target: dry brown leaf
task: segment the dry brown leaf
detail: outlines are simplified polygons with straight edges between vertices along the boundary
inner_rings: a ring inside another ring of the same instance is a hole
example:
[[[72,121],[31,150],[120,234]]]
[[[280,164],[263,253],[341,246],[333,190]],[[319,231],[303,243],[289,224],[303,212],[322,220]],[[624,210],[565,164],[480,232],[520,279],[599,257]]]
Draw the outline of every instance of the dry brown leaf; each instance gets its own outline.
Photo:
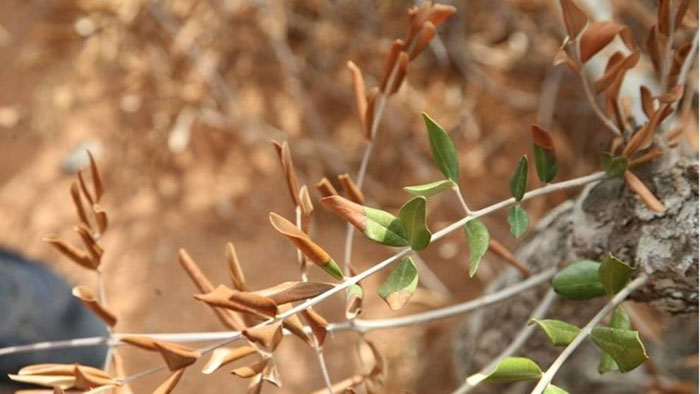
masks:
[[[282,166],[283,172],[286,178],[287,184],[292,200],[295,205],[299,205],[298,196],[297,194],[299,189],[298,182],[288,143],[285,141],[281,143],[272,140],[272,142],[278,154],[281,166]]]
[[[37,375],[73,375],[75,370],[75,364],[45,363],[40,364],[30,365],[20,369],[17,374],[22,376]],[[105,378],[110,378],[110,375],[98,368],[86,366],[80,366],[86,371],[93,375]]]
[[[313,205],[307,186],[303,185],[300,189],[299,196],[301,212],[302,213],[301,228],[303,232],[308,233],[309,226],[312,214],[314,209]]]
[[[684,91],[684,87],[681,85],[675,85],[665,94],[655,97],[662,103],[673,103],[681,99],[683,95]]]
[[[557,66],[561,64],[566,64],[569,69],[574,73],[578,73],[578,67],[576,63],[569,55],[564,46],[562,46],[555,55],[553,62],[553,66]]]
[[[328,323],[321,315],[316,312],[311,307],[307,309],[302,311],[301,310],[301,314],[309,325],[316,339],[318,347],[322,347],[327,333],[327,329]]]
[[[161,341],[155,341],[155,346],[161,355],[169,369],[172,371],[176,371],[195,363],[201,354],[183,345],[171,342]]]
[[[268,363],[269,359],[263,359],[252,364],[232,370],[231,373],[241,378],[250,378],[256,375],[261,373]]]
[[[379,90],[377,87],[373,87],[373,88],[369,90],[367,98],[367,108],[365,116],[365,136],[367,140],[372,140],[374,136],[372,134],[372,125],[374,121],[374,115],[376,100],[379,94]]]
[[[210,358],[202,370],[202,373],[207,374],[211,374],[223,366],[227,364],[257,352],[252,346],[241,346],[234,348],[219,348],[214,350]]]
[[[77,174],[78,179],[81,191],[90,205],[92,205],[96,203],[96,202],[88,188],[84,178],[82,170],[79,170]]]
[[[657,8],[657,20],[658,32],[665,35],[669,35],[670,31],[670,0],[659,0],[659,4]]]
[[[613,54],[610,58],[603,76],[594,83],[594,89],[596,93],[600,93],[606,91],[611,98],[616,99],[619,94],[619,90],[625,74],[627,70],[635,66],[640,57],[640,52],[635,52],[626,57],[619,51]]]
[[[412,60],[416,58],[429,44],[435,35],[437,31],[435,26],[432,22],[428,21],[424,23],[409,55],[409,59]]]
[[[456,8],[450,5],[438,3],[433,3],[435,4],[431,4],[430,11],[428,15],[428,18],[436,27],[445,22],[449,18],[457,12]]]
[[[678,8],[674,21],[674,30],[677,30],[681,25],[689,7],[690,1],[691,0],[681,0],[678,6]],[[697,3],[697,1],[694,2]]]
[[[656,71],[659,72],[661,63],[661,57],[662,49],[664,46],[663,40],[657,32],[657,26],[652,26],[645,42],[647,53],[652,61],[652,65],[653,64]]]
[[[273,301],[278,305],[285,304],[292,302],[300,301],[312,298],[329,290],[335,286],[329,283],[310,282],[288,281],[266,289],[256,291],[255,293],[266,297]]]
[[[45,238],[44,241],[49,243],[62,254],[81,266],[88,269],[94,270],[97,268],[88,253],[64,241],[60,238],[54,236]]]
[[[560,0],[564,22],[568,35],[572,40],[576,38],[584,28],[588,20],[588,18],[584,11],[572,0]]]
[[[114,379],[92,374],[90,370],[81,366],[76,364],[74,367],[74,375],[76,379],[75,383],[75,387],[79,389],[90,389],[102,386],[111,386],[117,383]]]
[[[185,368],[181,368],[173,373],[172,375],[154,390],[152,394],[168,394],[172,392],[180,380],[183,374],[184,374]]]
[[[12,380],[16,382],[48,387],[57,387],[65,390],[73,387],[76,379],[73,375],[20,375],[8,374],[8,377]]]
[[[359,118],[362,125],[364,125],[364,117],[366,113],[367,103],[365,83],[364,82],[361,70],[351,61],[347,61],[347,66],[351,72],[356,109]]]
[[[74,227],[74,231],[76,231],[80,237],[86,249],[90,255],[92,262],[95,267],[99,267],[101,260],[101,258],[104,252],[102,248],[98,245],[96,240],[93,237],[89,230],[83,223],[78,226]]]
[[[640,130],[635,133],[626,145],[623,151],[624,156],[629,157],[640,149],[644,149],[650,145],[653,139],[653,137],[659,125],[663,120],[672,110],[670,104],[666,103],[656,110],[650,119]]]
[[[331,259],[330,255],[323,249],[309,238],[310,237],[289,221],[276,213],[270,213],[269,218],[270,222],[274,228],[291,242],[305,255],[316,264],[323,268]]]
[[[226,255],[228,264],[229,272],[229,276],[234,288],[240,291],[246,291],[247,289],[246,280],[237,255],[236,250],[234,246],[231,242],[228,242],[227,245]]]
[[[650,210],[661,213],[665,211],[665,206],[661,203],[638,177],[628,170],[624,174],[625,179],[629,187],[636,193],[637,193]]]
[[[275,303],[268,298],[252,293],[233,290],[223,285],[220,285],[211,291],[204,294],[195,294],[194,298],[207,304],[213,307],[219,307],[238,312],[246,313],[260,318],[273,317],[277,314],[277,308]]]
[[[251,379],[248,387],[247,394],[260,394],[262,391],[262,387],[263,383],[262,374],[257,374]]]
[[[345,316],[346,314],[346,319],[351,320],[356,318],[362,311],[363,297],[357,294],[353,293],[348,293],[346,305]]]
[[[406,47],[405,42],[397,38],[393,43],[388,56],[384,66],[382,76],[380,80],[379,91],[385,91],[386,86],[389,78],[393,70],[398,59],[399,55]]]
[[[324,176],[316,185],[316,187],[320,194],[324,197],[326,197],[334,195],[338,195],[338,193],[329,180],[325,177]]]
[[[247,329],[242,332],[244,336],[253,342],[257,343],[270,352],[274,351],[283,338],[282,322],[277,322],[271,324]]]
[[[328,209],[353,225],[362,232],[364,232],[366,225],[366,215],[364,211],[364,207],[361,205],[337,195],[335,196],[329,196],[321,199],[321,204]]]
[[[640,91],[642,108],[644,112],[648,119],[650,119],[655,111],[655,109],[653,101],[653,97],[648,87],[644,85],[640,85]]]
[[[358,204],[364,204],[364,195],[360,188],[356,185],[348,173],[344,174],[338,175],[338,179],[343,189],[344,194],[352,201]]]
[[[155,344],[156,340],[145,336],[125,336],[119,338],[119,341],[148,351],[156,351],[158,350]]]
[[[102,180],[95,160],[91,152],[88,150],[87,152],[89,157],[91,173],[93,183],[95,203],[97,203],[100,201],[104,191]]]
[[[98,230],[100,234],[104,234],[108,226],[108,218],[106,213],[99,204],[94,204],[92,207],[96,222],[97,222]]]
[[[397,68],[391,88],[389,90],[390,95],[394,94],[398,91],[406,76],[408,72],[409,64],[409,58],[407,52],[401,52],[399,56]]]
[[[581,61],[585,63],[587,61],[606,46],[619,34],[628,48],[633,51],[637,50],[633,40],[629,27],[610,21],[597,21],[591,23],[581,36],[580,45]]]
[[[283,320],[283,328],[287,330],[309,345],[309,346],[313,346],[313,342],[311,337],[306,333],[305,329],[298,316],[294,314]],[[283,304],[279,306],[280,313],[283,313],[292,308],[292,304]]]
[[[90,224],[87,217],[83,204],[78,183],[72,181],[70,191],[73,202],[76,209],[76,212],[80,220],[85,226],[90,227]]]
[[[77,298],[89,309],[108,326],[112,327],[116,324],[117,320],[116,316],[97,300],[87,286],[77,286],[72,289],[72,295]]]

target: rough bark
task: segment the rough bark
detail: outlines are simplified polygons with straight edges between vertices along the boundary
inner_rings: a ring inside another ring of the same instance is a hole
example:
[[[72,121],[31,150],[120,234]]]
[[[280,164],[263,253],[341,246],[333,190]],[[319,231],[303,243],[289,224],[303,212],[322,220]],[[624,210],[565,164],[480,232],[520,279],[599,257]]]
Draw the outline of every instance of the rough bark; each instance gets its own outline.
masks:
[[[517,251],[517,256],[536,272],[555,265],[561,267],[580,259],[601,260],[609,251],[650,276],[649,283],[632,295],[633,300],[647,303],[664,312],[677,316],[673,338],[682,337],[685,345],[677,347],[668,345],[650,351],[650,357],[674,363],[697,350],[698,273],[698,168],[697,161],[670,155],[665,159],[633,170],[666,206],[665,213],[655,213],[649,210],[634,192],[629,189],[622,178],[608,179],[588,187],[574,200],[567,201],[548,214]],[[476,313],[467,318],[460,328],[455,339],[454,368],[459,382],[488,363],[506,347],[522,327],[547,290],[547,285],[527,292],[510,301]],[[592,343],[585,343],[565,365],[554,381],[573,392],[637,393],[647,381],[643,367],[624,375],[616,373],[600,376],[597,372],[599,352]],[[599,310],[605,300],[569,301],[558,298],[547,317],[561,319],[582,326]],[[562,349],[553,347],[542,333],[536,332],[517,355],[527,355],[546,369]],[[526,392],[532,384],[507,386],[499,385],[481,387],[474,392]],[[488,291],[493,291],[520,280],[516,272],[506,272],[490,285]],[[697,380],[697,371],[690,374]],[[676,369],[678,376],[684,372]]]

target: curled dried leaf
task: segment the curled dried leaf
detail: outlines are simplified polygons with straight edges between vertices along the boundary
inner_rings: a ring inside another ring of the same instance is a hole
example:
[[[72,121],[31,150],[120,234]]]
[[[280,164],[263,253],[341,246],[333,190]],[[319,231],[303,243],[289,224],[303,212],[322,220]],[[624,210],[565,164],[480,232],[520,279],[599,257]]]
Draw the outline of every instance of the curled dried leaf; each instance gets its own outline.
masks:
[[[379,91],[385,91],[386,86],[389,78],[397,62],[399,55],[406,47],[405,42],[397,38],[393,43],[386,61],[384,67],[379,87]]]
[[[416,39],[416,41],[409,55],[409,59],[412,60],[416,58],[429,44],[435,35],[437,31],[435,26],[432,22],[428,21],[423,24],[423,25]]]
[[[406,52],[401,52],[399,56],[397,69],[394,78],[391,88],[389,90],[389,94],[394,94],[398,91],[408,72],[409,62],[409,58]]]
[[[659,4],[657,8],[657,25],[659,33],[666,35],[669,35],[670,31],[670,0],[659,0]]]
[[[329,180],[325,177],[324,176],[316,185],[316,187],[320,194],[324,197],[326,197],[334,195],[338,195],[338,193]]]
[[[275,350],[283,338],[282,322],[277,322],[268,325],[250,328],[243,331],[242,334],[251,341],[260,345],[265,349],[270,352]]]
[[[653,97],[648,87],[644,85],[640,85],[640,92],[642,108],[644,112],[648,119],[650,119],[655,111],[655,109],[653,101]]]
[[[566,64],[569,69],[574,73],[578,73],[578,67],[576,63],[569,55],[564,46],[562,46],[555,55],[553,62],[553,66],[557,66],[561,64]]]
[[[226,254],[229,270],[229,275],[234,288],[240,291],[247,291],[246,280],[238,258],[235,248],[233,244],[229,242],[227,245],[227,249]]]
[[[344,194],[352,201],[358,204],[364,204],[364,195],[360,188],[356,185],[348,173],[344,174],[338,175],[338,179],[343,189]]]
[[[361,231],[364,232],[367,226],[366,224],[367,218],[363,206],[340,196],[329,196],[321,199],[321,204],[328,209],[345,220],[353,225]]]
[[[158,350],[155,344],[156,340],[149,337],[143,336],[127,336],[123,337],[119,337],[119,341],[139,348],[144,350],[151,351],[156,351]]]
[[[684,87],[681,85],[676,85],[670,89],[667,93],[657,96],[657,99],[662,103],[673,103],[681,99],[683,95],[684,91]]]
[[[83,204],[78,183],[72,181],[70,191],[73,202],[76,209],[76,212],[80,220],[85,226],[90,227],[90,224],[87,217]]]
[[[104,233],[108,227],[108,218],[106,212],[102,209],[100,205],[94,204],[92,207],[94,216],[97,223],[99,234],[104,234]]]
[[[584,11],[576,4],[574,0],[560,0],[564,22],[568,35],[571,39],[575,39],[584,28],[588,20],[588,18]]]
[[[202,373],[207,374],[211,374],[223,366],[227,364],[245,357],[252,354],[256,353],[256,351],[253,347],[247,346],[240,346],[242,347],[230,348],[219,348],[214,350],[210,358],[202,370]]]
[[[97,268],[100,264],[102,255],[104,251],[97,243],[97,242],[93,237],[88,228],[83,224],[74,227],[74,231],[76,231],[80,237],[82,241],[92,260],[93,265]]]
[[[45,387],[52,387],[62,389],[68,389],[74,387],[76,378],[74,376],[66,375],[20,375],[8,374],[8,377],[15,382],[37,385]]]
[[[152,394],[168,394],[172,392],[178,383],[184,373],[185,368],[181,368],[173,373],[172,375],[154,390]]]
[[[213,307],[219,307],[260,317],[274,317],[277,313],[277,307],[275,303],[268,298],[255,293],[233,290],[223,285],[220,285],[213,290],[204,294],[199,294],[194,296],[195,299],[202,301]]]
[[[303,185],[300,189],[299,195],[300,205],[302,215],[301,228],[305,233],[308,233],[309,224],[310,222],[314,207],[309,193],[306,185]]]
[[[77,174],[78,179],[81,191],[90,205],[92,205],[96,202],[92,195],[87,186],[87,184],[84,178],[82,170],[79,170]]]
[[[87,151],[89,158],[92,178],[95,198],[95,203],[98,203],[101,199],[102,195],[104,194],[104,190],[102,180],[95,160],[91,152],[89,150]]]
[[[155,341],[154,344],[164,360],[166,364],[171,371],[175,371],[183,368],[195,363],[201,354],[183,345],[175,343],[163,341]]]
[[[261,373],[264,369],[268,363],[269,359],[263,359],[252,364],[232,370],[231,373],[241,378],[250,378]]]
[[[355,98],[356,108],[357,113],[361,121],[361,124],[364,124],[364,117],[366,112],[367,104],[366,92],[365,85],[361,71],[352,61],[348,61],[347,66],[351,72],[353,85],[353,90]]]
[[[281,165],[286,179],[289,192],[295,205],[299,205],[298,196],[297,194],[299,189],[298,182],[288,143],[285,141],[281,143],[272,140],[272,142],[278,154]]]
[[[62,254],[81,266],[88,269],[95,270],[97,267],[86,251],[66,242],[60,238],[56,237],[48,237],[43,240],[49,243]]]
[[[313,334],[317,342],[319,348],[323,346],[327,332],[328,322],[319,314],[312,308],[305,309],[301,313],[307,323],[311,328]]]
[[[72,289],[72,294],[77,298],[109,327],[112,327],[116,324],[117,320],[116,316],[97,300],[87,286],[77,286]]]
[[[661,213],[665,211],[665,207],[644,184],[638,177],[628,170],[624,174],[625,179],[629,187],[636,193],[637,193],[650,210]]]
[[[633,40],[629,27],[610,21],[597,21],[591,23],[581,36],[580,45],[581,61],[585,63],[606,46],[619,34],[626,46],[632,51],[636,51],[636,45]]]
[[[669,103],[665,103],[655,111],[650,119],[640,130],[635,133],[626,145],[623,151],[623,155],[629,157],[640,149],[644,149],[650,145],[653,139],[653,137],[658,127],[665,117],[671,113],[672,109],[671,105]]]
[[[306,343],[310,346],[313,346],[313,342],[311,337],[306,333],[305,329],[298,316],[294,314],[283,320],[283,328],[286,329]],[[283,313],[291,309],[292,305],[290,304],[281,304],[280,307],[280,312]]]
[[[21,376],[34,375],[44,375],[48,376],[57,375],[73,375],[76,364],[45,363],[40,364],[36,364],[24,367],[19,370],[17,374]],[[90,374],[96,376],[104,378],[110,378],[110,375],[100,369],[88,366],[80,366]]]
[[[362,311],[362,305],[364,292],[361,286],[356,284],[348,288],[346,296],[346,309],[345,313],[348,320],[351,320],[357,317]]]
[[[91,369],[88,369],[80,365],[76,364],[74,367],[74,375],[76,379],[74,386],[79,389],[90,389],[103,386],[112,386],[118,382],[110,377],[104,377],[103,374],[96,375],[91,372]]]
[[[645,42],[646,49],[648,54],[652,61],[653,66],[658,73],[661,67],[661,53],[663,53],[664,44],[663,39],[657,32],[657,26],[652,26]]]
[[[266,297],[273,301],[278,305],[305,300],[321,294],[329,290],[335,286],[329,283],[307,282],[298,282],[290,281],[265,289],[256,291],[255,293]]]
[[[274,385],[279,388],[283,385],[282,384],[278,369],[275,360],[272,358],[270,358],[269,361],[265,367],[262,372],[262,379]]]

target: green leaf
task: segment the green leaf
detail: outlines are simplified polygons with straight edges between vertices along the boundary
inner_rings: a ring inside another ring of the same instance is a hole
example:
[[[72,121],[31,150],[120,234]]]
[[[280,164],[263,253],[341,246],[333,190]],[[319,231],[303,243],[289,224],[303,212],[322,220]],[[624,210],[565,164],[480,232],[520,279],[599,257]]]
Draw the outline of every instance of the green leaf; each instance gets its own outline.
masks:
[[[410,200],[401,207],[399,213],[399,217],[407,236],[412,249],[418,251],[425,249],[430,243],[431,233],[426,224],[426,198],[421,195]]]
[[[458,159],[455,147],[447,132],[431,118],[426,113],[422,113],[427,129],[431,151],[435,162],[442,173],[449,179],[458,183],[459,175],[459,166]]]
[[[397,310],[402,308],[408,301],[416,289],[418,282],[418,273],[414,261],[410,258],[406,258],[393,270],[378,290],[378,294],[385,300],[392,310]]]
[[[526,154],[520,160],[512,177],[510,183],[510,187],[511,193],[515,200],[518,201],[522,200],[526,188],[527,182],[528,163]]]
[[[621,372],[627,372],[633,370],[644,362],[648,357],[644,346],[637,331],[602,326],[598,326],[592,330],[591,337],[598,347],[612,357]]]
[[[557,173],[558,165],[553,142],[550,133],[535,125],[532,126],[533,142],[533,148],[537,172],[538,176],[542,183],[550,183]]]
[[[628,330],[631,329],[631,323],[628,315],[622,307],[618,307],[613,312],[609,327]],[[603,353],[598,366],[598,372],[602,374],[619,370],[619,368],[611,356],[606,353]]]
[[[408,238],[400,220],[388,212],[373,208],[363,207],[366,218],[366,226],[364,233],[369,239],[382,244],[390,246],[409,246]]]
[[[553,289],[560,295],[566,298],[576,300],[585,300],[605,295],[605,291],[598,275],[600,263],[589,260],[582,260],[570,264],[555,275],[552,281]]]
[[[545,389],[543,393],[544,394],[569,394],[568,392],[564,390],[559,387],[552,384],[549,384]]]
[[[541,320],[533,319],[527,324],[536,324],[543,330],[554,346],[567,346],[570,342],[574,340],[581,330],[574,325],[558,320],[545,319]]]
[[[442,180],[422,185],[410,186],[402,188],[409,193],[415,196],[421,196],[428,197],[457,187],[457,185],[454,181],[450,180]]]
[[[599,277],[605,291],[609,295],[613,295],[625,287],[634,269],[626,263],[609,254],[602,262],[599,271]]]
[[[542,374],[540,367],[533,361],[527,358],[521,357],[505,357],[499,364],[483,381],[489,383],[506,383],[527,380],[531,380],[540,378]]]
[[[612,177],[618,177],[622,176],[627,169],[629,164],[629,160],[626,156],[622,155],[613,157],[610,153],[604,153],[601,157],[601,164],[607,176]]]
[[[520,205],[515,205],[517,206],[512,207],[507,218],[507,222],[509,223],[510,227],[510,232],[514,237],[518,238],[525,233],[528,227],[529,220],[527,213]]]
[[[473,277],[477,271],[482,258],[488,250],[490,237],[488,229],[482,222],[477,219],[473,219],[466,223],[464,230],[468,241],[470,257],[470,266],[469,273],[470,277]]]

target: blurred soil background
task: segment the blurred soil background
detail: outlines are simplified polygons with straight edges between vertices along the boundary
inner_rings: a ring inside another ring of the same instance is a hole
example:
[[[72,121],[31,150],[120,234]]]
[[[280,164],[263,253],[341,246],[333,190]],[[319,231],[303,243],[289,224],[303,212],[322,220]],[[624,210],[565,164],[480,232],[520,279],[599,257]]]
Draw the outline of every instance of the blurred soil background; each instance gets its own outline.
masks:
[[[355,62],[363,71],[368,87],[376,85],[392,40],[405,35],[409,2],[296,0],[281,2],[222,0],[79,0],[3,0],[0,26],[0,245],[44,261],[74,284],[96,285],[94,275],[71,264],[41,239],[55,233],[73,240],[72,228],[77,222],[68,189],[77,169],[86,164],[82,151],[87,147],[95,153],[107,188],[103,205],[110,219],[104,267],[108,302],[119,318],[117,332],[134,333],[203,331],[223,329],[209,309],[191,298],[196,290],[177,262],[177,249],[185,247],[215,283],[227,283],[225,242],[234,242],[251,285],[260,288],[298,278],[295,250],[267,224],[269,210],[293,218],[292,206],[271,140],[288,140],[302,182],[309,184],[315,203],[319,197],[313,186],[322,176],[355,175],[365,144],[355,112],[347,60]],[[370,204],[395,212],[408,197],[401,187],[440,179],[431,159],[420,112],[426,111],[450,131],[460,152],[462,189],[471,207],[479,208],[509,196],[508,181],[519,156],[531,152],[530,124],[538,121],[553,132],[560,162],[559,180],[585,175],[598,168],[597,157],[609,145],[609,136],[592,114],[574,75],[566,68],[554,68],[551,62],[564,36],[557,2],[547,0],[457,1],[458,14],[438,29],[440,38],[413,63],[403,88],[389,101],[364,190]],[[455,388],[450,361],[454,319],[425,326],[372,333],[391,365],[387,392],[440,393]],[[490,254],[476,278],[468,279],[467,247],[459,231],[420,254],[451,294],[449,299],[432,290],[420,291],[401,312],[391,312],[375,293],[386,272],[366,280],[363,318],[387,317],[422,310],[475,297],[494,274],[508,267]],[[284,388],[265,387],[265,392],[301,393],[323,386],[313,351],[291,337],[277,351]],[[221,371],[211,376],[200,375],[196,366],[187,372],[175,392],[219,393],[243,391],[247,383]],[[326,342],[325,351],[332,379],[341,380],[357,369],[350,333],[339,333]],[[318,242],[341,261],[345,224],[316,204],[314,228]],[[447,195],[430,200],[431,228],[437,229],[463,215],[455,198]],[[390,255],[392,251],[357,237],[354,264],[362,270]],[[645,1],[631,7],[613,1],[619,16],[644,28],[656,4]],[[161,363],[154,354],[128,349],[122,351],[130,374]],[[493,237],[513,248],[518,244],[508,233],[504,211],[484,219]],[[525,204],[533,220],[577,191],[538,198]],[[330,322],[344,319],[341,295],[317,308]],[[135,393],[148,392],[167,377],[164,372],[134,382]]]

